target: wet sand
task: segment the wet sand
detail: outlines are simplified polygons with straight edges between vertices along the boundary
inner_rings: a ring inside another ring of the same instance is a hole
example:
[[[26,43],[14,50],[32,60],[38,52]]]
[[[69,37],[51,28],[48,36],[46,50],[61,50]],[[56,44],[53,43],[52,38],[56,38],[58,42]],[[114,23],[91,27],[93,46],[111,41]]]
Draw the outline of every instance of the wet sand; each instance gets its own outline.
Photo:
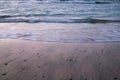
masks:
[[[99,24],[101,23],[95,24],[84,23],[78,24],[68,24],[52,23],[35,23],[31,25],[30,23],[0,23],[0,38],[2,39],[7,38],[12,39],[16,39],[31,40],[53,42],[70,42],[74,43],[79,42],[113,42],[120,41],[120,23],[113,23]]]
[[[46,42],[28,41],[23,40],[7,39],[0,39],[0,80],[120,80],[120,42],[110,43],[64,43]]]

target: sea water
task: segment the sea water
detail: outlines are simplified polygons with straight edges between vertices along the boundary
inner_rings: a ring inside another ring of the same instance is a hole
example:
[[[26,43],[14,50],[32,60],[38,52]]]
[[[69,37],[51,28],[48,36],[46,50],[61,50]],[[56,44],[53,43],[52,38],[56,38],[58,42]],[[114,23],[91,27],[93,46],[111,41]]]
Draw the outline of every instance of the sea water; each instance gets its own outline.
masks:
[[[24,1],[0,1],[0,22],[34,22],[32,23],[38,22],[61,23],[76,23],[93,22],[91,21],[95,22],[94,20],[95,19],[102,19],[97,21],[96,22],[98,22],[102,20],[109,20],[106,22],[112,22],[112,20],[116,22],[116,21],[119,22],[120,18],[120,2],[108,1],[107,2],[105,1],[100,3],[100,0],[99,2],[92,0],[94,1],[80,1],[82,0],[76,1],[77,0],[68,1],[50,0],[37,1],[35,0],[28,0]]]
[[[16,0],[10,1],[5,1],[0,0],[0,24],[13,24],[18,25],[14,26],[15,30],[11,30],[12,26],[4,28],[0,25],[0,38],[8,38],[25,39],[41,41],[48,41],[67,42],[87,42],[94,41],[92,42],[99,41],[103,42],[114,41],[120,41],[120,1],[118,0],[22,0],[14,1]],[[28,24],[32,27],[24,26],[25,28],[24,30],[20,30],[24,28],[19,25],[19,27],[18,24],[22,24],[24,23]],[[41,24],[45,24],[44,26],[47,30],[43,31],[41,30],[43,26],[40,26]],[[54,32],[54,27],[56,27],[58,32]],[[39,26],[32,26],[36,24],[39,24]],[[49,27],[47,25],[53,25]],[[47,29],[51,28],[50,31]],[[66,33],[67,29],[69,31]],[[24,36],[19,36],[20,34]],[[75,32],[76,34],[73,33]]]

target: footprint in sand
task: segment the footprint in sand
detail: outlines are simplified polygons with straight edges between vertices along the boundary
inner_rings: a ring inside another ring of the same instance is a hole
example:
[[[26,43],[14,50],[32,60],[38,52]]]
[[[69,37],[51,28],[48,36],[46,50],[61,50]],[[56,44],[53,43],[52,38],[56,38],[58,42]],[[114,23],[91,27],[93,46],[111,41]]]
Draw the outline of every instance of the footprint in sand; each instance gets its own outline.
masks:
[[[6,76],[7,74],[8,73],[3,73],[2,76]]]
[[[34,75],[35,78],[37,75]]]
[[[45,78],[45,76],[42,76],[42,78]]]
[[[115,80],[117,80],[117,77],[112,78]]]
[[[70,63],[72,60],[73,59],[69,59]]]
[[[9,65],[7,64],[9,63],[4,63],[5,66]]]
[[[23,67],[20,69],[24,71],[26,69]]]
[[[41,57],[40,53],[37,53],[38,57],[40,58]]]
[[[37,67],[40,68],[40,66]]]
[[[84,52],[87,52],[87,50],[84,50]]]
[[[101,50],[102,54],[104,51],[105,50]]]
[[[27,60],[24,60],[25,63]]]
[[[101,65],[103,63],[100,62],[97,64]]]
[[[39,53],[36,54],[39,55]]]

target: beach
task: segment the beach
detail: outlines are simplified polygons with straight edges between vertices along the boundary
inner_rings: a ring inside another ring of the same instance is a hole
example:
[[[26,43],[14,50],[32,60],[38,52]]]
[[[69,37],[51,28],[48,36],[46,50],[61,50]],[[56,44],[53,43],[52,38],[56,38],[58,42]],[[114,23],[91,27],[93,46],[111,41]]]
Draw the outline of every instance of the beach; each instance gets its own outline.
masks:
[[[120,78],[120,57],[119,59],[120,53],[120,42],[97,43],[68,43],[48,42],[41,42],[24,40],[12,39],[0,39],[0,80],[119,80]]]
[[[0,80],[120,80],[120,0],[0,0]]]

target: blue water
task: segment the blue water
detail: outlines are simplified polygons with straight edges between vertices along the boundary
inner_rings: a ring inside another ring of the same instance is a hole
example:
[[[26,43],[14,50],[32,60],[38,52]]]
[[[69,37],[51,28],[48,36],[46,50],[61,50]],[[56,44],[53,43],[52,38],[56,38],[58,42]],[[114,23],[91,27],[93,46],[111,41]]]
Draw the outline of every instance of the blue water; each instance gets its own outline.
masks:
[[[0,21],[1,23],[10,22],[14,23],[15,22],[25,22],[34,23],[38,22],[53,23],[101,23],[116,22],[120,22],[120,2],[118,1],[102,1],[98,0],[97,2],[93,0],[84,1],[78,0],[66,1],[52,0],[42,0],[44,1],[36,0],[27,0],[25,1],[0,1]]]

